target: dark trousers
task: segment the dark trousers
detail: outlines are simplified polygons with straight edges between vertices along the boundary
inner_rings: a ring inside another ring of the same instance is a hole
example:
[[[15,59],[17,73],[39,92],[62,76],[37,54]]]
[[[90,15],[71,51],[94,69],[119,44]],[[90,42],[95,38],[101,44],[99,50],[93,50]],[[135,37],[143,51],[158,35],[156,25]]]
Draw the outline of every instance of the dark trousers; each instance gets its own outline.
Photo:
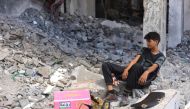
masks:
[[[122,73],[123,73],[125,68],[127,67],[123,66],[120,66],[112,63],[106,62],[107,63],[103,63],[102,66],[103,75],[105,80],[105,83],[108,85],[112,85],[113,83],[112,76],[112,72],[118,80],[122,80]],[[128,76],[126,80],[123,81],[126,81],[127,84],[125,85],[127,85],[126,88],[133,89],[140,89],[145,87],[145,85],[143,86],[138,84],[138,81],[141,75],[144,73],[143,66],[139,64],[134,64],[131,68],[128,73]],[[146,84],[147,87],[150,84]]]

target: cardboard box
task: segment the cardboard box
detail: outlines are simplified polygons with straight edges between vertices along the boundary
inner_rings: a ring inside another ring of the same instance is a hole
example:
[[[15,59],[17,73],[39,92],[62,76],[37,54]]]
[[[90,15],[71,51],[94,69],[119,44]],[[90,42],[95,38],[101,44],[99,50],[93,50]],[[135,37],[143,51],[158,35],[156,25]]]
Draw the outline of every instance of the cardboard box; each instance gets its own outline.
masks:
[[[86,104],[91,105],[91,101],[90,94],[89,90],[76,90],[72,91],[58,91],[54,92],[54,109],[80,109],[78,108],[83,109],[90,109],[86,106],[82,104]]]

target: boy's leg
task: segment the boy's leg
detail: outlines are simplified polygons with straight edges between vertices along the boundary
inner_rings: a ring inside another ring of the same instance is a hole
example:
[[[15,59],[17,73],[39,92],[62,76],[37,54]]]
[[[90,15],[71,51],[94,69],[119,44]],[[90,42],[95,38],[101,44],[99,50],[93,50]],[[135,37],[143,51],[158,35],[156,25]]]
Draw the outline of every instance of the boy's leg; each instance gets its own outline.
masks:
[[[116,77],[118,80],[119,78],[122,74],[124,71],[125,67],[124,66],[120,66],[112,63],[106,62],[107,63],[103,63],[102,66],[103,75],[105,80],[105,82],[108,87],[108,91],[111,90],[113,90],[113,86],[112,88],[113,85],[112,72]]]
[[[134,64],[130,70],[129,69],[129,73],[126,82],[127,80],[127,87],[125,88],[130,89],[136,89],[143,88],[143,86],[138,84],[138,81],[141,76],[144,72],[143,66],[139,64]]]
[[[105,99],[109,101],[113,101],[117,100],[117,93],[114,89],[113,91],[113,84],[112,73],[114,74],[117,79],[118,79],[119,76],[121,76],[125,68],[125,67],[120,66],[112,63],[103,63],[102,66],[103,75],[107,86],[107,90],[108,90],[106,94]]]

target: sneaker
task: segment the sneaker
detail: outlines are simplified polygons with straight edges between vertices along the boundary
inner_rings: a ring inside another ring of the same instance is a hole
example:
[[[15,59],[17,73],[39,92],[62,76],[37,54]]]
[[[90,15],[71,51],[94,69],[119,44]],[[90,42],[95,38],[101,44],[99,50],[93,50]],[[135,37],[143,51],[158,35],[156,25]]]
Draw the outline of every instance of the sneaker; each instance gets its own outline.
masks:
[[[126,106],[130,104],[130,101],[129,101],[127,96],[123,96],[121,101],[119,105],[121,107]]]
[[[114,90],[110,91],[109,90],[106,94],[105,98],[104,99],[111,102],[113,101],[117,101],[118,99],[118,92]]]

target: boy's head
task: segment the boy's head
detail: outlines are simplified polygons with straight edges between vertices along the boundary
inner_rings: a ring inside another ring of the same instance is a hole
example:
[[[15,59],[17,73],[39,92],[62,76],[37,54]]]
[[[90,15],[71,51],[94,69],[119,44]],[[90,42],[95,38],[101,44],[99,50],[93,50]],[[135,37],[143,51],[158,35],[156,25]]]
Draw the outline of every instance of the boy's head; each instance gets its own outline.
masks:
[[[147,47],[151,49],[152,48],[157,47],[160,41],[160,35],[156,32],[150,32],[146,35],[145,35],[144,39],[146,39],[147,45]]]

